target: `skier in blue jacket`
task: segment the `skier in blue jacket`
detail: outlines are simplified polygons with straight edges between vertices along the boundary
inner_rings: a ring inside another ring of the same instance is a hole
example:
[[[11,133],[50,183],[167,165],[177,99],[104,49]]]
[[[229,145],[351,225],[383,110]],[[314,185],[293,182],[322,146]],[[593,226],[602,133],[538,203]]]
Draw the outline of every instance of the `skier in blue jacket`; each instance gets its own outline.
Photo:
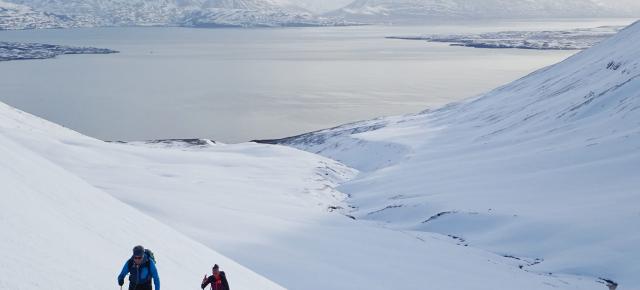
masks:
[[[122,270],[118,277],[118,285],[123,286],[125,277],[129,274],[129,290],[152,290],[151,282],[152,278],[155,286],[155,290],[160,290],[160,279],[155,264],[155,262],[152,258],[142,246],[137,246],[133,248],[133,254],[131,258],[126,261]]]

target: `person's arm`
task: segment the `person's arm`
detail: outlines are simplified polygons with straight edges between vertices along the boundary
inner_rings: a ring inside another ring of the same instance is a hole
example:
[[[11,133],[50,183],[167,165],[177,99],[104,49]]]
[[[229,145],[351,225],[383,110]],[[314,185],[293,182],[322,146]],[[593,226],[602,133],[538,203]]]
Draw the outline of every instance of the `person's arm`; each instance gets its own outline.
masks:
[[[226,274],[225,272],[222,276],[222,282],[224,286],[224,289],[229,290],[230,290],[230,288],[228,282],[226,278]]]
[[[129,272],[129,260],[127,260],[124,265],[118,277],[118,283],[121,287],[124,283],[124,280],[126,276]]]
[[[203,281],[201,285],[201,288],[204,289],[208,284],[212,283],[211,277],[212,277],[214,276],[206,277],[206,276],[205,274],[205,279]]]
[[[155,262],[151,261],[150,262],[150,269],[152,276],[155,288],[153,289],[158,290],[160,290],[160,280],[159,275],[157,269],[155,265]]]

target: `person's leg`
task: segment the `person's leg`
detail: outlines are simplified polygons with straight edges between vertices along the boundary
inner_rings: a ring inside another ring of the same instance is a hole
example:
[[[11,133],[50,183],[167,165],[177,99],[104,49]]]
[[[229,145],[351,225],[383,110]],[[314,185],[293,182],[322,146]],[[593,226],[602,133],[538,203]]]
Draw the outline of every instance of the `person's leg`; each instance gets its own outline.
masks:
[[[152,285],[151,281],[148,283],[144,283],[146,284],[140,285],[140,286],[138,290],[154,290],[152,289]]]

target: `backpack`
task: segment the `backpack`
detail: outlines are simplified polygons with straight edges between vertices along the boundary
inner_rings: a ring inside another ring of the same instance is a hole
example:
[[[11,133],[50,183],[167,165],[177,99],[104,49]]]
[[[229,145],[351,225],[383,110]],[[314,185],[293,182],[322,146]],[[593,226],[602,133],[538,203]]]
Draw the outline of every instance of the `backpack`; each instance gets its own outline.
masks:
[[[144,251],[148,258],[150,260],[154,262],[154,264],[156,264],[156,260],[153,252],[149,249],[145,249]]]

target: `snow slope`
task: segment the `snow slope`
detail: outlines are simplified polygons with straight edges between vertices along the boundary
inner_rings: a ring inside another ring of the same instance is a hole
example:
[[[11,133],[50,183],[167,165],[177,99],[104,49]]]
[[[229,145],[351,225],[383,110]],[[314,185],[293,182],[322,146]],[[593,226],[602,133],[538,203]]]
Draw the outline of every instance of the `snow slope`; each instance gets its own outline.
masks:
[[[357,218],[382,223],[391,228],[419,234],[434,232],[456,237],[461,243],[518,259],[524,269],[541,273],[568,273],[610,279],[620,284],[619,289],[639,289],[640,227],[640,99],[640,22],[636,22],[613,37],[560,63],[540,70],[519,80],[467,101],[412,115],[376,119],[270,142],[284,144],[324,155],[363,171],[359,177],[338,188],[352,197],[348,202],[354,209],[349,213]]]
[[[33,272],[44,273],[47,282],[56,289],[68,289],[66,280],[77,279],[79,285],[91,280],[97,289],[110,287],[122,258],[129,254],[131,245],[141,243],[155,249],[165,286],[172,289],[195,283],[212,262],[219,263],[227,272],[235,289],[268,289],[274,286],[228,260],[202,247],[212,248],[289,289],[424,289],[426,285],[438,289],[522,289],[527,290],[566,289],[595,290],[603,288],[596,277],[559,274],[549,275],[521,270],[516,260],[473,247],[465,247],[459,240],[438,233],[424,232],[417,233],[347,216],[346,194],[336,190],[336,186],[354,177],[355,171],[329,159],[288,147],[256,144],[225,145],[206,141],[176,141],[128,143],[106,143],[79,134],[4,105],[0,103],[0,145],[3,149],[1,179],[5,183],[0,224],[3,234],[14,238],[0,241],[0,269],[13,269],[2,272],[0,289],[17,289]],[[63,275],[51,269],[67,261],[78,248],[83,249],[82,260],[71,260]],[[60,232],[74,239],[57,241]],[[41,254],[52,258],[39,263]],[[103,254],[89,255],[97,247]],[[37,249],[45,245],[48,249],[42,254]],[[17,259],[26,264],[14,268]],[[69,273],[83,273],[81,279]],[[157,223],[162,222],[181,234]]]
[[[350,20],[377,22],[421,22],[448,19],[483,19],[506,18],[512,19],[533,18],[602,17],[617,17],[621,16],[630,17],[638,16],[640,12],[640,5],[633,3],[626,5],[617,5],[615,1],[577,0],[478,0],[471,1],[460,0],[356,0],[343,8],[329,13],[329,15],[342,16]]]
[[[283,289],[277,285],[204,246],[128,206],[23,146],[7,136],[6,106],[2,105],[0,119],[0,180],[2,187],[0,209],[0,228],[2,235],[0,242],[0,289],[32,289],[37,288],[58,289],[117,289],[116,277],[124,262],[131,254],[131,247],[140,243],[154,250],[157,255],[161,283],[165,289],[177,289],[189,285],[198,285],[202,275],[208,271],[213,263],[220,263],[233,279],[233,289]],[[42,130],[62,131],[42,121]],[[19,118],[29,117],[20,113]],[[69,138],[74,134],[66,134]]]

